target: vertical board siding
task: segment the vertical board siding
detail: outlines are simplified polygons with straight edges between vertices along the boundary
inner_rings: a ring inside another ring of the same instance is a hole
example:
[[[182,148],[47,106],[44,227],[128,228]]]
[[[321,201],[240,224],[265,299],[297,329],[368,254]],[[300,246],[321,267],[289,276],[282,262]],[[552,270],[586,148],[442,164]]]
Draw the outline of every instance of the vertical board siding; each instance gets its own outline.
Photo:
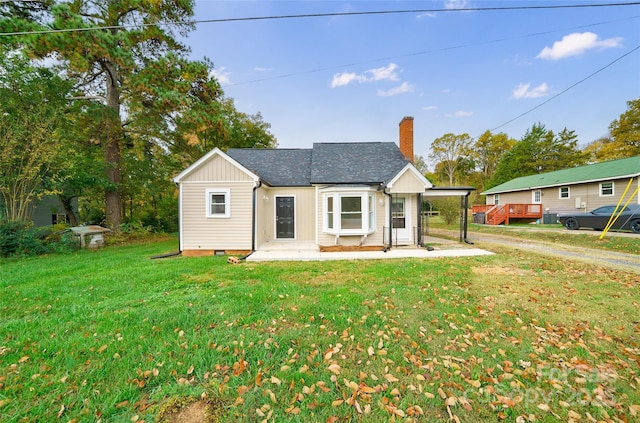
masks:
[[[393,185],[389,191],[391,193],[421,193],[425,191],[425,186],[423,182],[418,179],[414,173],[410,171],[406,171]]]
[[[251,179],[249,175],[248,175],[239,168],[220,156],[214,156],[211,160],[204,164],[199,168],[195,170],[186,178],[185,182],[205,182],[214,181],[218,182],[223,181],[250,181]]]

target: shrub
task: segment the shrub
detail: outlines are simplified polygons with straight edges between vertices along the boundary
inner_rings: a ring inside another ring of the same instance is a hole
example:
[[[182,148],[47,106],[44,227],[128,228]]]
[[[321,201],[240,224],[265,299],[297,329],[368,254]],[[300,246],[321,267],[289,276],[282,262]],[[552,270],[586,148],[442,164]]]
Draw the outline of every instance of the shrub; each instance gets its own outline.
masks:
[[[453,224],[457,220],[460,218],[461,205],[459,197],[446,197],[438,199],[432,201],[434,209],[439,211],[441,216],[447,225]]]
[[[67,252],[78,248],[79,244],[76,237],[71,233],[62,225],[42,227],[38,227],[20,222],[16,222],[0,221],[0,257],[25,256],[32,256],[46,254],[54,252]]]

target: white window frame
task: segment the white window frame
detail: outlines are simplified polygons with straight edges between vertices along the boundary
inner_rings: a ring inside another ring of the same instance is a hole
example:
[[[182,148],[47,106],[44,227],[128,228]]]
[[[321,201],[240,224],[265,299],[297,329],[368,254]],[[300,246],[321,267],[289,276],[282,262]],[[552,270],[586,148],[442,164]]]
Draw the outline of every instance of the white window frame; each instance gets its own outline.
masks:
[[[335,188],[330,191],[323,192],[323,232],[335,235],[345,236],[352,235],[367,235],[375,232],[376,212],[376,194],[374,192],[360,188],[355,189],[351,188]],[[360,197],[361,211],[361,227],[357,229],[342,229],[341,225],[342,215],[342,197]],[[328,209],[329,198],[332,198],[333,206],[332,213]],[[330,227],[329,219],[333,217],[333,227]]]
[[[602,197],[611,197],[615,195],[615,183],[611,181],[609,182],[603,182],[599,184],[599,196]],[[611,193],[609,194],[604,194],[603,191],[603,185],[605,185],[606,184],[610,184],[611,186]]]
[[[493,199],[494,203],[492,204],[497,205],[499,204],[500,194],[494,194]]]
[[[570,192],[570,188],[569,186],[565,186],[563,187],[559,187],[558,192],[559,199],[570,199],[571,197]],[[563,196],[563,189],[566,189],[566,196]]]
[[[230,210],[231,206],[230,201],[230,189],[226,188],[211,188],[206,190],[206,197],[205,201],[206,205],[206,218],[230,218]],[[224,201],[225,209],[225,213],[212,213],[212,195],[224,195],[225,203]]]
[[[540,190],[536,190],[532,191],[532,203],[535,204],[541,204],[542,202],[542,191]]]

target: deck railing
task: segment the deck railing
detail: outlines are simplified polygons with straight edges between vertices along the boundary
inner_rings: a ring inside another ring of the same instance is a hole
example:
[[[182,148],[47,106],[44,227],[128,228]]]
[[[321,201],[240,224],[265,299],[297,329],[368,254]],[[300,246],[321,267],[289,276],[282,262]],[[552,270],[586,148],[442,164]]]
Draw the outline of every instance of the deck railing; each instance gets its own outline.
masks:
[[[523,204],[507,203],[509,204],[487,205],[476,205],[472,206],[472,211],[474,215],[478,213],[485,213],[484,223],[490,225],[509,224],[510,219],[538,219],[542,218],[542,204]]]

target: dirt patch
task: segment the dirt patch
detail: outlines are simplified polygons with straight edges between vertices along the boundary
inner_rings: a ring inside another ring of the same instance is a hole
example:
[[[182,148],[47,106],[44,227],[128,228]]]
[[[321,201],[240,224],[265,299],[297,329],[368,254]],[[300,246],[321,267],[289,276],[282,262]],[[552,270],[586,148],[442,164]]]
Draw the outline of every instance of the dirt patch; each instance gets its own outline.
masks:
[[[211,414],[209,409],[210,405],[208,401],[202,399],[186,404],[174,404],[162,412],[157,417],[157,421],[163,423],[207,423],[213,421],[209,418]]]

